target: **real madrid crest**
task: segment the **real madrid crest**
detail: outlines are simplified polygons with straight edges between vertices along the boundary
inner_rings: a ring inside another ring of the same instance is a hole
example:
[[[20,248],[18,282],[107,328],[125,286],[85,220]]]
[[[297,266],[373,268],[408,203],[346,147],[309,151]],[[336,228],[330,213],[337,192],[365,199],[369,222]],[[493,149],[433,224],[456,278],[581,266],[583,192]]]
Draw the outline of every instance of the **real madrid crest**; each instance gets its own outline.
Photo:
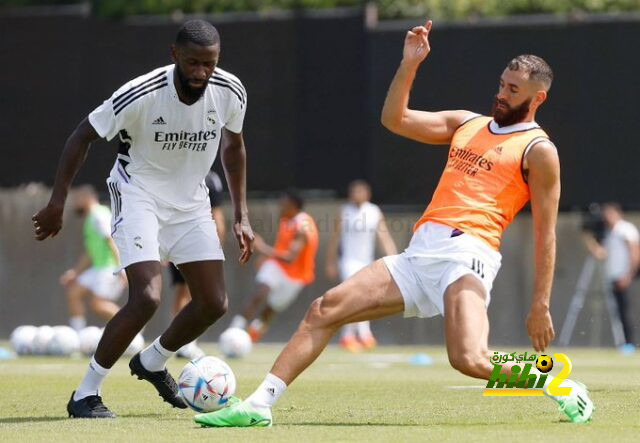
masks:
[[[216,111],[214,110],[210,110],[207,112],[206,119],[211,125],[215,125],[216,121],[215,119]]]

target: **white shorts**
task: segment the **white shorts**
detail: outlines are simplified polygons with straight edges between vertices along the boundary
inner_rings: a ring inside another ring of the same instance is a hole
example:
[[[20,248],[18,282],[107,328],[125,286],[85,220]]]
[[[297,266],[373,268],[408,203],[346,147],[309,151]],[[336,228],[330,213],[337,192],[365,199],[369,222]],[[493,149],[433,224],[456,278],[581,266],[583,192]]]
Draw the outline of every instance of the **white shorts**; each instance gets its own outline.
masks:
[[[341,282],[346,280],[365,267],[369,264],[358,260],[341,259],[339,262],[339,271]]]
[[[385,257],[383,260],[400,290],[403,297],[405,306],[404,313],[405,317],[431,317],[439,314],[444,316],[444,294],[449,285],[465,275],[473,275],[481,281],[485,290],[485,306],[489,305],[491,288],[501,264],[501,254],[492,249],[480,239],[443,225],[427,222],[422,225],[414,234],[408,248],[401,254]]]
[[[118,274],[114,275],[116,268],[92,268],[86,270],[79,275],[77,279],[77,284],[92,292],[95,296],[109,300],[116,301],[120,296],[125,286],[123,279]]]
[[[268,306],[276,312],[281,312],[287,309],[297,297],[304,286],[303,282],[296,280],[290,278],[275,261],[270,259],[265,261],[260,267],[256,276],[256,282],[268,286],[270,290],[267,301]]]
[[[207,260],[224,260],[224,255],[217,234],[215,223],[212,219],[209,199],[203,201],[202,206],[193,211],[182,211],[165,205],[134,185],[120,181],[116,182],[109,178],[107,182],[111,193],[112,219],[112,237],[119,250],[122,269],[137,262],[168,260],[177,265],[184,263]]]

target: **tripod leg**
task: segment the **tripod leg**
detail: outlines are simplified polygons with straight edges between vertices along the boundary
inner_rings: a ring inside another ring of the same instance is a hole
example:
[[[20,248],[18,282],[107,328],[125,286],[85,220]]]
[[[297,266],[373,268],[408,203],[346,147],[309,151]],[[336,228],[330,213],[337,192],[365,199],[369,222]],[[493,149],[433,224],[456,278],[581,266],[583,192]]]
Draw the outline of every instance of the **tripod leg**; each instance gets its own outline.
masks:
[[[579,314],[583,307],[585,298],[589,288],[595,268],[596,260],[593,256],[589,255],[585,260],[583,266],[576,284],[576,288],[572,297],[565,320],[562,327],[559,339],[559,346],[568,346],[572,334]]]

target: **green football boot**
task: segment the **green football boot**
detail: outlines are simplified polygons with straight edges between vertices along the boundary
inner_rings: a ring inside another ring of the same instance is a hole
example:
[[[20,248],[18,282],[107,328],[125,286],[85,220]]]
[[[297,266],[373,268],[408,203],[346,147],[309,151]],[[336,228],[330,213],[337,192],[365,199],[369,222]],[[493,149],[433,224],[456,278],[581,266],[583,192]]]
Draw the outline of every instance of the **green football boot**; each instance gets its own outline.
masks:
[[[591,399],[589,398],[588,391],[585,385],[579,382],[573,381],[575,384],[569,396],[559,397],[557,401],[560,411],[564,413],[572,423],[586,423],[591,420],[595,407]]]
[[[243,401],[217,411],[195,415],[194,420],[196,423],[204,427],[272,427],[272,416],[270,408],[255,408],[246,401]]]

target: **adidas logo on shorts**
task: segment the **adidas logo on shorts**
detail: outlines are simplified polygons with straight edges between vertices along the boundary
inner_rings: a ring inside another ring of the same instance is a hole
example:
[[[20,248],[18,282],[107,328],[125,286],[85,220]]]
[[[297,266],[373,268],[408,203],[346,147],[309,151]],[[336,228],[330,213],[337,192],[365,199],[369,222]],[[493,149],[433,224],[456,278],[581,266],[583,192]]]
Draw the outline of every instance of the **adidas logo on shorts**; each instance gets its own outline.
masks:
[[[164,125],[167,123],[164,120],[162,116],[161,116],[152,122],[153,125]]]

